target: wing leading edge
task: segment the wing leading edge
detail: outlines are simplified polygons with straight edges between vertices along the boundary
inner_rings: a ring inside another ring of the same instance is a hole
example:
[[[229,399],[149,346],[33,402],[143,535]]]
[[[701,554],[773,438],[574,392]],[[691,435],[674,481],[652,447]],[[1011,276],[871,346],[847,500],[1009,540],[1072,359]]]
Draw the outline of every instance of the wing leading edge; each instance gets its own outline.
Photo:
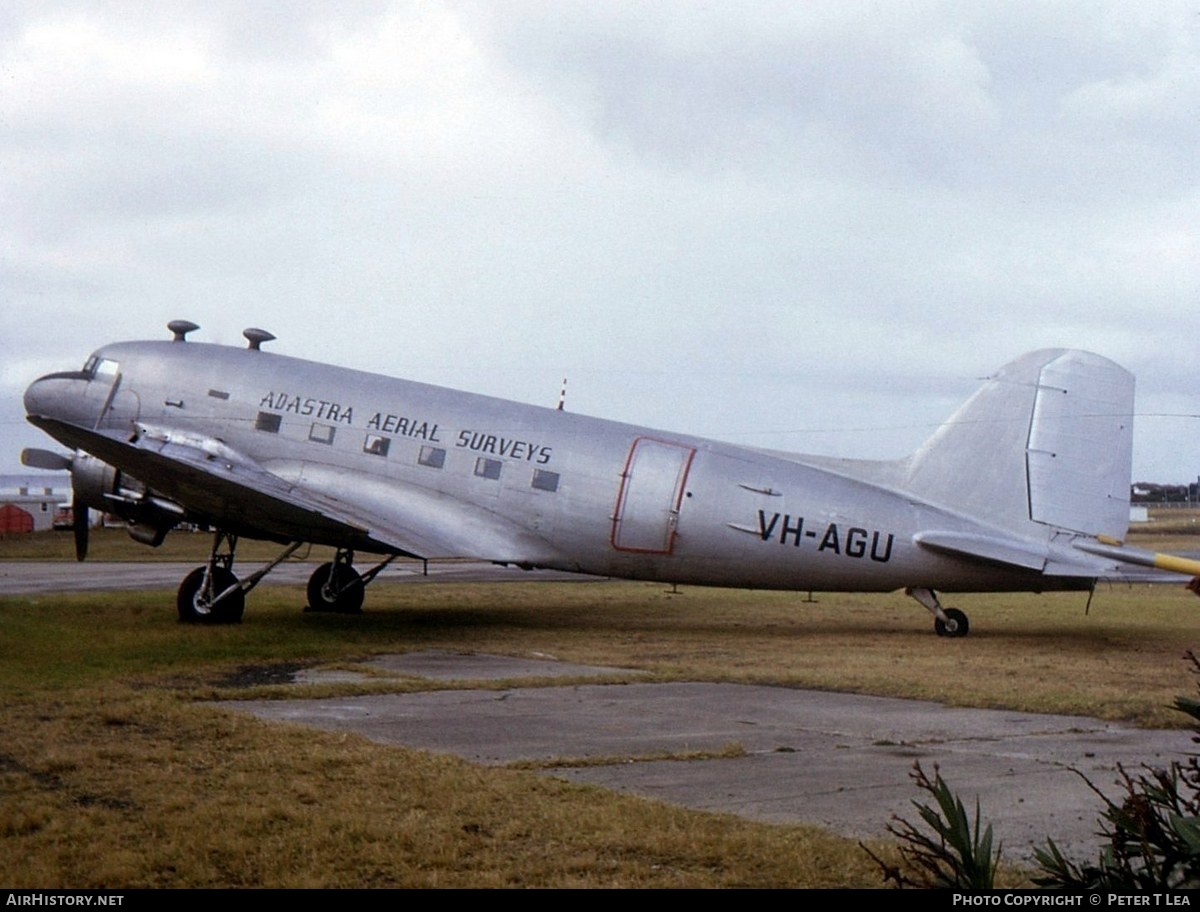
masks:
[[[203,517],[220,517],[222,525],[281,540],[298,540],[393,552],[420,558],[470,557],[505,562],[540,564],[556,557],[548,543],[498,516],[429,490],[391,482],[344,468],[307,463],[260,464],[219,440],[140,423],[132,440],[101,430],[91,430],[35,415],[31,421],[64,443],[87,452],[137,478],[151,478],[155,492],[186,505],[191,512]]]

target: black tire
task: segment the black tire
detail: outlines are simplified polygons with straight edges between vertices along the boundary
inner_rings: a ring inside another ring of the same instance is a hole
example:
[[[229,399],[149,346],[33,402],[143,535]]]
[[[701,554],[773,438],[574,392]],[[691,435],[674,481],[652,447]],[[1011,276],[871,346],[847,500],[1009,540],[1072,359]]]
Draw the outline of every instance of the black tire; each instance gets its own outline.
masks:
[[[949,608],[944,611],[949,624],[945,623],[940,619],[935,619],[935,631],[938,636],[943,637],[959,638],[967,636],[969,629],[969,622],[966,614],[957,608]]]
[[[350,565],[343,564],[324,563],[312,574],[307,586],[308,610],[316,612],[332,612],[346,614],[356,614],[361,613],[366,588],[361,584],[361,577]]]
[[[206,567],[198,567],[185,577],[179,588],[177,596],[177,608],[180,623],[231,624],[240,623],[244,614],[245,593],[239,590],[214,605],[208,605],[201,596],[206,572]],[[237,577],[225,568],[217,567],[213,569],[212,593],[217,594],[238,583]]]

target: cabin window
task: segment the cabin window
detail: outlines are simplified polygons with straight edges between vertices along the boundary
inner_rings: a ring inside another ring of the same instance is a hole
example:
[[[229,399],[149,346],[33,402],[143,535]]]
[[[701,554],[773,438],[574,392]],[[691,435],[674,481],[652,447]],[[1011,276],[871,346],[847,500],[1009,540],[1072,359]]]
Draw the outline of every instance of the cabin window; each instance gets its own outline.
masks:
[[[208,396],[222,400],[228,400],[230,397],[230,392],[214,389],[208,389]]]
[[[333,443],[336,429],[334,426],[318,423],[313,423],[310,429],[309,441],[330,445]]]
[[[390,447],[391,438],[379,435],[371,434],[367,434],[364,443],[364,452],[369,454],[386,457]]]
[[[499,460],[496,460],[485,457],[478,457],[476,461],[474,474],[479,477],[485,478],[491,480],[498,480],[501,474],[502,464]]]
[[[256,430],[263,431],[269,433],[278,433],[280,429],[282,416],[277,413],[265,412],[259,411],[257,415],[255,426]]]
[[[439,469],[443,468],[446,456],[446,450],[438,447],[422,446],[419,453],[418,460],[419,464],[429,467]]]
[[[550,492],[556,492],[559,484],[559,473],[538,469],[534,469],[531,487],[535,489]]]

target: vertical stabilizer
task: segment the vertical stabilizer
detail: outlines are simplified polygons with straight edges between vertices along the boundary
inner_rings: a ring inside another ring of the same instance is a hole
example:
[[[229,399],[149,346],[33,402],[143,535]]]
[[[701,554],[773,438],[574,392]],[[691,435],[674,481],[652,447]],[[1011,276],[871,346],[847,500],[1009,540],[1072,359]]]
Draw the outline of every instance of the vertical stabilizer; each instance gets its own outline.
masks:
[[[1127,527],[1132,454],[1133,376],[1114,362],[1089,352],[1055,349],[1030,353],[1002,368],[935,433],[909,461],[906,488],[923,499],[963,512],[1000,527],[1029,534],[1032,523],[1084,533],[1123,537]]]

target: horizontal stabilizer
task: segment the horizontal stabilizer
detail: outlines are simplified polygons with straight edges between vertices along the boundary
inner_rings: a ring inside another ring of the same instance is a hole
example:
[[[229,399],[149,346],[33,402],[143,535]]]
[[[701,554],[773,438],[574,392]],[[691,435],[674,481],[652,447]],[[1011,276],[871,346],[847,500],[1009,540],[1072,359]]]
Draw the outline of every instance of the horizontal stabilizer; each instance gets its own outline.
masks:
[[[1128,546],[1120,542],[1088,541],[1076,541],[1074,547],[1087,553],[1124,563],[1151,568],[1168,573],[1200,577],[1200,560],[1176,555],[1158,553]]]
[[[934,531],[916,533],[913,540],[920,546],[945,553],[1038,571],[1042,570],[1046,563],[1048,551],[1045,547],[1026,542],[978,534]]]

